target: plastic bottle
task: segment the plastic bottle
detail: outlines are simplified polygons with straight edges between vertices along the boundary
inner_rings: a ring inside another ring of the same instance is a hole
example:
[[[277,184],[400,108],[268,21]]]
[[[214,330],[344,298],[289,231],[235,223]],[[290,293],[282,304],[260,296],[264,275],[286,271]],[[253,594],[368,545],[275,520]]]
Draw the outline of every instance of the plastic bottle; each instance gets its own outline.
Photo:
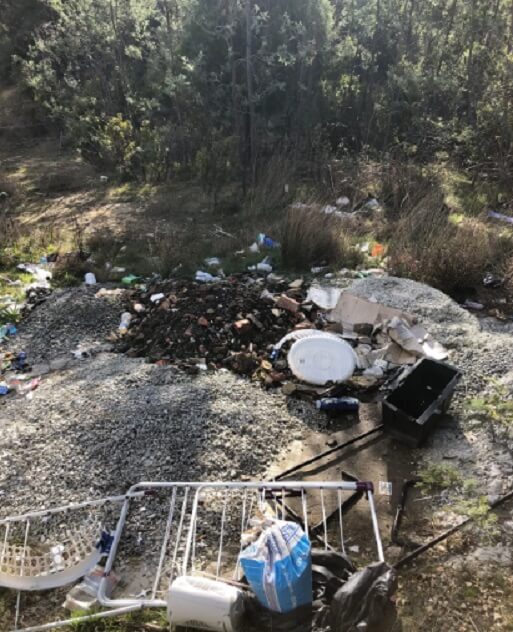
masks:
[[[316,401],[316,406],[317,410],[343,412],[354,412],[358,411],[360,403],[358,399],[350,397],[341,397],[339,398],[324,398]]]
[[[121,321],[119,327],[119,332],[123,335],[127,333],[132,317],[132,315],[128,312],[124,312],[121,317]]]

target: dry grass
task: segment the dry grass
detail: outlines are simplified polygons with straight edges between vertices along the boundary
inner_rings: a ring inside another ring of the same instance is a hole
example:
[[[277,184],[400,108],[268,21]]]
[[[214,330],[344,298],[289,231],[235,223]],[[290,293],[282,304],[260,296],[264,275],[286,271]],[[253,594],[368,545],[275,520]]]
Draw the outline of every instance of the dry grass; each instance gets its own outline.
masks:
[[[451,222],[441,194],[434,193],[427,196],[394,225],[389,250],[391,272],[399,276],[409,277],[424,282],[448,292],[463,287],[471,287],[481,283],[484,274],[491,269],[498,269],[505,254],[512,246],[511,239],[499,236],[478,219],[463,219],[458,225]]]
[[[340,219],[336,216],[323,213],[318,205],[312,205],[305,208],[290,208],[287,213],[282,240],[282,255],[284,264],[289,268],[298,269],[303,269],[317,263],[324,262],[331,265],[355,267],[361,262],[361,254],[353,247]]]
[[[382,166],[382,171],[380,175],[380,196],[387,209],[387,216],[391,219],[397,219],[403,212],[416,207],[427,197],[431,196],[433,192],[440,189],[437,175],[433,169],[402,161],[391,160]]]

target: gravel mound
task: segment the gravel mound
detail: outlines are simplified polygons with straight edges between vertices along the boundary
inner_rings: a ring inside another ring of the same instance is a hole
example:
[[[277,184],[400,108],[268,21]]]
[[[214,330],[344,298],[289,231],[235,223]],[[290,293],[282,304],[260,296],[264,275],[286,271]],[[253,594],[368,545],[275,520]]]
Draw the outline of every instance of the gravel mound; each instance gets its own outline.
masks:
[[[510,371],[513,351],[513,325],[490,319],[479,319],[461,307],[452,299],[440,291],[423,284],[407,279],[388,277],[383,279],[371,278],[355,281],[349,290],[356,295],[368,299],[372,298],[388,306],[404,310],[416,316],[422,325],[449,350],[449,361],[463,370],[465,391],[472,393],[478,392],[486,385],[486,377],[501,376]]]
[[[140,360],[109,353],[102,353],[63,372],[49,374],[35,392],[32,401],[10,399],[2,407],[3,428],[0,443],[0,493],[2,497],[2,514],[68,501],[122,492],[139,480],[238,480],[245,477],[260,477],[281,449],[301,436],[308,416],[317,418],[306,404],[295,403],[295,412],[289,412],[286,399],[282,394],[265,392],[259,385],[244,381],[228,373],[211,373],[192,378],[172,368],[147,364]],[[321,425],[324,416],[317,415]]]
[[[18,351],[26,351],[31,364],[47,362],[59,356],[70,354],[79,344],[85,349],[105,342],[105,336],[118,327],[122,305],[118,298],[95,298],[98,287],[88,287],[83,286],[69,289],[55,290],[43,304],[35,308],[19,326],[18,333],[11,343],[11,349]]]

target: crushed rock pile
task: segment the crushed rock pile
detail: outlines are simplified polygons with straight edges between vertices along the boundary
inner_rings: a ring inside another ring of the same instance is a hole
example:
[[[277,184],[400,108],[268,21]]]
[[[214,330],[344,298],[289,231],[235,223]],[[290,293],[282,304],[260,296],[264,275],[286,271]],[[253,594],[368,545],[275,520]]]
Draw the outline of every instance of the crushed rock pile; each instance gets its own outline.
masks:
[[[13,351],[26,351],[30,364],[46,363],[60,356],[68,355],[79,346],[85,349],[94,345],[105,344],[105,337],[117,327],[122,305],[117,297],[96,298],[97,288],[82,286],[73,288],[55,290],[49,297],[42,296],[37,305],[19,325],[17,335],[10,340],[9,349]]]
[[[449,357],[447,361],[458,367],[464,374],[463,385],[467,393],[477,393],[486,386],[488,378],[505,376],[511,372],[511,358],[513,354],[513,323],[501,322],[491,318],[479,319],[460,306],[446,294],[429,286],[408,279],[389,277],[383,279],[367,279],[355,281],[349,289],[351,293],[364,298],[373,299],[388,306],[413,313],[433,336],[449,350]]]
[[[243,381],[229,373],[205,373],[193,378],[172,367],[156,365],[115,353],[101,353],[76,363],[63,372],[52,372],[45,377],[31,400],[7,399],[1,407],[2,429],[0,440],[0,496],[2,500],[2,515],[84,498],[123,492],[135,482],[143,480],[237,480],[241,478],[260,477],[276,455],[292,441],[300,439],[306,425],[322,429],[327,422],[302,402],[288,403],[280,392],[265,392],[258,385]]]

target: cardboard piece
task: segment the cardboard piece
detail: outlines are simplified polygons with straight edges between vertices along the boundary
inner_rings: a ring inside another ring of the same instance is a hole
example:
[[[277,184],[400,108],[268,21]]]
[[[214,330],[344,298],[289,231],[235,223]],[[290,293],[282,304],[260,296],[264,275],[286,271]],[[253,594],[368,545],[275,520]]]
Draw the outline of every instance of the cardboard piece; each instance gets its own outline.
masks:
[[[412,315],[397,309],[391,308],[376,302],[372,302],[355,296],[347,292],[343,292],[336,306],[331,312],[329,317],[331,321],[342,323],[345,328],[352,329],[356,325],[361,325],[366,324],[377,325],[382,323],[395,317],[405,321],[410,325],[414,324],[415,319]]]

